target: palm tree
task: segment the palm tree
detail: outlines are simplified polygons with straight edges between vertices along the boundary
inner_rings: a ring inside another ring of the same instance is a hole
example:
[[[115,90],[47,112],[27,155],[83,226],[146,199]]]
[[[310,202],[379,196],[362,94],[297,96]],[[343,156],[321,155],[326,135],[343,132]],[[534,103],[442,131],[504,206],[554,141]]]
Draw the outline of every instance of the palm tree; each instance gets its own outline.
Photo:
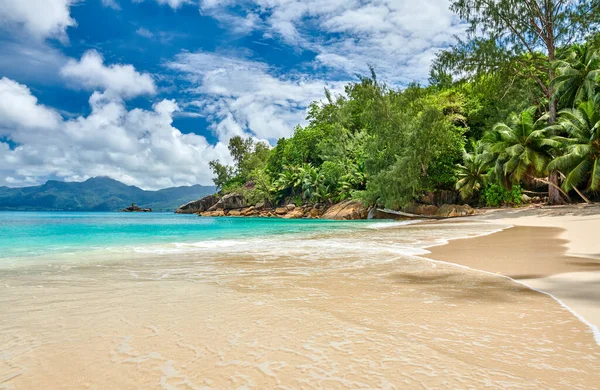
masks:
[[[457,164],[457,175],[459,179],[456,184],[456,188],[464,200],[468,199],[481,190],[485,184],[488,178],[488,172],[494,156],[482,148],[483,145],[479,145],[474,153],[470,153],[463,151],[463,164]]]
[[[555,140],[560,141],[564,148],[564,154],[556,158],[549,164],[548,169],[557,169],[566,175],[562,185],[564,191],[577,190],[577,186],[585,181],[587,190],[594,191],[600,190],[600,95],[594,100],[580,103],[577,109],[565,109],[560,112],[559,121],[559,126],[568,134],[568,138],[555,136]]]
[[[588,44],[583,44],[579,45],[575,45],[564,55],[562,59],[555,61],[554,66],[557,76],[553,81],[554,92],[560,105],[566,107],[574,107],[579,103],[583,101],[591,100],[597,91],[600,79],[600,52]]]
[[[545,175],[547,165],[551,159],[550,150],[555,147],[560,147],[560,143],[550,137],[552,128],[546,126],[546,115],[535,121],[536,106],[524,111],[519,115],[513,114],[510,118],[509,124],[501,123],[496,124],[491,132],[485,135],[484,142],[488,144],[490,152],[496,156],[496,173],[499,179],[505,178],[508,184],[516,184],[524,180],[534,180]]]

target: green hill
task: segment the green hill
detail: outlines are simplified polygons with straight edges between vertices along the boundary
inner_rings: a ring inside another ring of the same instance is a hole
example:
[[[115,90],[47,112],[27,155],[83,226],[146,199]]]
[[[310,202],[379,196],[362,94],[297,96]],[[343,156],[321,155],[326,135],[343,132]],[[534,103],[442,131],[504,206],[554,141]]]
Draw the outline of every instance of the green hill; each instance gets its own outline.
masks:
[[[143,208],[151,208],[155,211],[171,211],[183,204],[198,199],[215,192],[215,187],[197,185],[168,188],[156,191],[147,191],[134,186],[129,186],[118,181],[107,177],[95,177],[82,182],[65,182],[50,180],[39,186],[18,188],[0,187],[0,210],[56,211],[60,210],[73,211],[114,211],[119,210],[134,203]]]

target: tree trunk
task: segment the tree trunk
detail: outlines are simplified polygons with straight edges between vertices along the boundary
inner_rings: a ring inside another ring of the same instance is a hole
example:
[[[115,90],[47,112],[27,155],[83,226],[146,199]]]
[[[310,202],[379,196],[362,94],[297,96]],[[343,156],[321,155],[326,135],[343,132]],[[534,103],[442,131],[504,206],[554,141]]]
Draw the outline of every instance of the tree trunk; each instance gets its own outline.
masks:
[[[558,188],[559,182],[559,176],[558,171],[554,170],[549,174],[548,181],[553,185],[549,185],[549,194],[548,203],[551,205],[557,205],[566,204],[560,193]]]
[[[557,117],[557,103],[553,91],[553,83],[555,75],[552,65],[555,60],[556,50],[556,46],[554,30],[554,20],[552,14],[553,7],[551,7],[549,2],[545,10],[546,34],[546,44],[548,52],[548,58],[549,62],[548,67],[548,85],[549,115],[550,113],[549,124],[555,124]],[[549,198],[548,203],[551,205],[559,205],[565,203],[558,188],[559,182],[559,172],[555,170],[549,173],[548,181],[553,185],[549,185]]]

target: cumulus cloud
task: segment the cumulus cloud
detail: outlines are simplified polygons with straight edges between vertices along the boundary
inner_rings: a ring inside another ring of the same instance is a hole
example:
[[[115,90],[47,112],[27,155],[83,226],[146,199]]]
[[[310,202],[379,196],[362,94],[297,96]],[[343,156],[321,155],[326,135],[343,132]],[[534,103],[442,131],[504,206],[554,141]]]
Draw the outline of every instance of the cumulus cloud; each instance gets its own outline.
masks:
[[[291,135],[295,126],[304,122],[306,115],[306,108],[312,101],[323,99],[325,87],[336,91],[341,90],[341,83],[329,83],[302,75],[276,76],[274,71],[263,63],[246,59],[201,52],[192,53],[182,52],[167,67],[183,74],[193,87],[189,91],[192,96],[190,106],[196,108],[207,117],[218,137],[224,141],[235,135],[249,133],[258,138],[272,140]]]
[[[70,6],[76,1],[72,0],[0,0],[0,25],[4,25],[10,28],[22,28],[30,35],[38,39],[53,38],[57,38],[64,41],[67,40],[66,29],[71,26],[76,26],[76,21],[70,17]]]
[[[0,118],[2,118],[2,123],[0,123],[0,134],[5,134],[13,127],[17,126],[30,131],[33,129],[55,129],[61,121],[61,117],[53,110],[39,104],[36,97],[32,95],[28,87],[5,77],[0,80]]]
[[[174,114],[179,108],[175,101],[163,100],[153,106],[152,110],[134,109],[128,110],[122,101],[96,92],[90,98],[91,114],[65,121],[54,109],[40,105],[27,87],[4,77],[0,82],[0,116],[7,119],[0,131],[2,135],[18,146],[12,148],[5,142],[0,142],[0,164],[5,174],[0,180],[0,184],[23,185],[43,181],[48,175],[68,180],[80,180],[99,175],[106,175],[129,184],[153,189],[176,185],[211,184],[211,175],[207,161],[217,158],[225,161],[229,159],[226,144],[210,145],[204,137],[194,134],[184,134],[172,125]]]
[[[414,80],[426,81],[430,63],[437,52],[455,41],[455,36],[463,34],[466,27],[448,8],[448,0],[375,0],[367,2],[356,0],[250,0],[246,5],[246,9],[260,16],[252,25],[255,29],[263,29],[266,36],[278,37],[287,44],[317,53],[313,64],[335,72],[339,76],[348,76],[364,72],[367,64],[374,66],[383,79],[402,85]],[[239,4],[227,1],[205,0],[200,3],[201,9],[222,21],[226,20],[222,13],[238,14]],[[220,9],[219,15],[210,10]]]
[[[156,92],[156,86],[151,76],[147,73],[138,73],[132,65],[127,65],[115,64],[106,66],[102,56],[94,50],[90,50],[84,54],[79,61],[71,59],[64,66],[61,70],[61,75],[70,81],[83,88],[90,89],[103,89],[108,95],[126,98],[130,98],[142,95],[154,95]]]

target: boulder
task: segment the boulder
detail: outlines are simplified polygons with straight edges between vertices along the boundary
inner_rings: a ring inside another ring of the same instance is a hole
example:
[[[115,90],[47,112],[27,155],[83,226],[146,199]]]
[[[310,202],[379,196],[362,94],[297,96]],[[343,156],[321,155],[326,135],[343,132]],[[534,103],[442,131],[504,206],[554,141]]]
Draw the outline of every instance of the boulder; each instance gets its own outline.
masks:
[[[458,200],[458,191],[441,190],[443,191],[429,192],[419,197],[419,203],[430,205],[440,206],[444,204],[455,204]]]
[[[304,216],[304,212],[300,209],[296,209],[294,210],[289,212],[282,217],[285,219],[296,219],[303,218]]]
[[[292,203],[291,203],[287,205],[286,204],[286,209],[289,211],[293,211],[296,207],[296,205]]]
[[[419,215],[435,215],[438,210],[438,207],[429,204],[425,204],[411,203],[404,208],[403,211],[407,213]]]
[[[249,216],[256,215],[257,213],[254,206],[252,206],[241,210],[241,215],[244,216]]]
[[[318,209],[314,208],[312,208],[309,212],[310,219],[311,218],[318,218],[320,217],[320,213]]]
[[[201,211],[200,216],[205,217],[221,217],[225,216],[225,214],[224,210],[220,209],[221,210],[208,211],[202,212]]]
[[[324,219],[343,220],[347,220],[366,219],[368,213],[367,209],[362,202],[358,201],[348,200],[334,205],[329,208],[322,217]]]
[[[435,215],[441,217],[447,218],[454,217],[461,217],[471,215],[475,213],[474,209],[468,205],[454,205],[446,204],[441,206],[438,210]]]
[[[238,193],[232,193],[224,196],[216,203],[207,210],[209,211],[213,211],[221,209],[224,210],[229,210],[240,209],[245,207],[244,202],[243,195]]]
[[[181,214],[191,214],[200,213],[206,211],[219,201],[217,195],[210,195],[205,197],[198,200],[193,201],[179,207],[174,213]]]
[[[275,209],[275,214],[279,215],[283,215],[287,213],[288,212],[287,208],[281,207],[279,207]]]
[[[230,210],[227,215],[229,216],[236,217],[242,216],[242,211],[238,209],[239,210]]]

